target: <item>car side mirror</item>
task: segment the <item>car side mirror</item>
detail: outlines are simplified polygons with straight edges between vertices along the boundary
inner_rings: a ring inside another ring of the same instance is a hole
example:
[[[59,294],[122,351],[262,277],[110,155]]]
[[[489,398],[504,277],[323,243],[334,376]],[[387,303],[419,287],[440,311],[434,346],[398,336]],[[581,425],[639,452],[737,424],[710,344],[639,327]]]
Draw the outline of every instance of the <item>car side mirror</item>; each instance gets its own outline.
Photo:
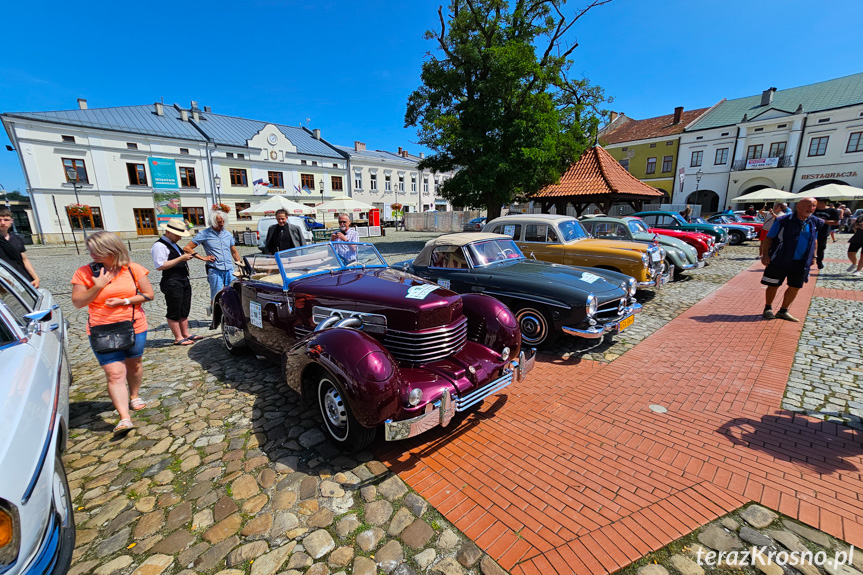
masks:
[[[406,272],[408,271],[409,266],[407,262],[406,262],[402,264],[402,270]]]
[[[53,314],[52,310],[38,310],[24,315],[24,317],[28,322],[26,329],[27,334],[30,335],[41,332],[41,324],[52,319]],[[50,329],[57,329],[53,325]]]

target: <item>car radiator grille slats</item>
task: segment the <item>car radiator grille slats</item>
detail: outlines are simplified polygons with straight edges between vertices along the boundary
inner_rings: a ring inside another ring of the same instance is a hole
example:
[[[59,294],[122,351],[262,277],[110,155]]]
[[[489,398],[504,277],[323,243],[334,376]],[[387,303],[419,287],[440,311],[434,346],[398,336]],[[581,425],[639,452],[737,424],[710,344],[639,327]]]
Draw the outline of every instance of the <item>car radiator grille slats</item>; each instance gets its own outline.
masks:
[[[454,323],[444,327],[430,330],[405,332],[388,329],[384,339],[384,343],[387,349],[396,360],[410,363],[427,363],[443,359],[461,350],[467,341],[468,320],[465,316]]]
[[[595,317],[598,322],[603,323],[619,318],[621,308],[626,306],[621,306],[621,298],[617,298],[598,304],[597,311]]]

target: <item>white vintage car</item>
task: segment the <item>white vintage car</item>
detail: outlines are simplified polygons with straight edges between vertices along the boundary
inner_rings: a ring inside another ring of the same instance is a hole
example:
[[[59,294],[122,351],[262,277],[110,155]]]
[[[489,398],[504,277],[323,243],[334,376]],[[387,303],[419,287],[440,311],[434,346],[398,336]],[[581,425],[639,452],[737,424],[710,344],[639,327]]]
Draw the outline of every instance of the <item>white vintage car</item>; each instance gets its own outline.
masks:
[[[68,484],[61,457],[68,436],[70,368],[66,352],[66,322],[51,293],[46,290],[37,290],[0,259],[0,399],[0,522],[0,574],[39,573],[67,573],[75,543],[74,515]]]

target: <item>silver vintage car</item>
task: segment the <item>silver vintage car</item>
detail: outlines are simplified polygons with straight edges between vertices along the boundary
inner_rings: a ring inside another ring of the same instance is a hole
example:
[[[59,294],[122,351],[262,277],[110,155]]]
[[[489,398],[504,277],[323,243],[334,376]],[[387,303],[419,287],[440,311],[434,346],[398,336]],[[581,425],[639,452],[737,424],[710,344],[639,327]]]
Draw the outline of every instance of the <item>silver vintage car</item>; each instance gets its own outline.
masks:
[[[74,514],[67,479],[61,458],[68,437],[70,368],[66,352],[66,322],[51,293],[46,290],[37,290],[0,259],[0,408],[0,554],[0,571],[3,575],[27,573],[67,573],[75,543]]]

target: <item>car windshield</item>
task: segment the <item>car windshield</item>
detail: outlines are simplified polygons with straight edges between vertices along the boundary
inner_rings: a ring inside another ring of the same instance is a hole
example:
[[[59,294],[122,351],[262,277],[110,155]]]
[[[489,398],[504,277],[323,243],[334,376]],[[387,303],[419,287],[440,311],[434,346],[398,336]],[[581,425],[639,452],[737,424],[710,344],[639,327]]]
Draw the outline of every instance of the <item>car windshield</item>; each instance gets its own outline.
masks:
[[[558,223],[558,227],[563,242],[567,243],[571,241],[588,238],[589,236],[581,224],[581,223],[576,220],[565,220]]]
[[[291,281],[306,276],[358,267],[386,268],[386,263],[373,245],[362,243],[330,242],[310,245],[278,252],[275,256],[257,256],[249,260],[252,279],[287,285]],[[260,274],[266,274],[265,276],[255,277]]]
[[[701,217],[697,217],[695,218],[691,218],[691,223],[704,224],[708,223]]]
[[[497,262],[524,258],[523,254],[516,245],[513,240],[503,239],[497,239],[475,242],[466,246],[473,267],[483,267]]]
[[[631,220],[628,222],[628,226],[632,233],[645,233],[649,231],[646,225],[643,221],[639,220]]]

